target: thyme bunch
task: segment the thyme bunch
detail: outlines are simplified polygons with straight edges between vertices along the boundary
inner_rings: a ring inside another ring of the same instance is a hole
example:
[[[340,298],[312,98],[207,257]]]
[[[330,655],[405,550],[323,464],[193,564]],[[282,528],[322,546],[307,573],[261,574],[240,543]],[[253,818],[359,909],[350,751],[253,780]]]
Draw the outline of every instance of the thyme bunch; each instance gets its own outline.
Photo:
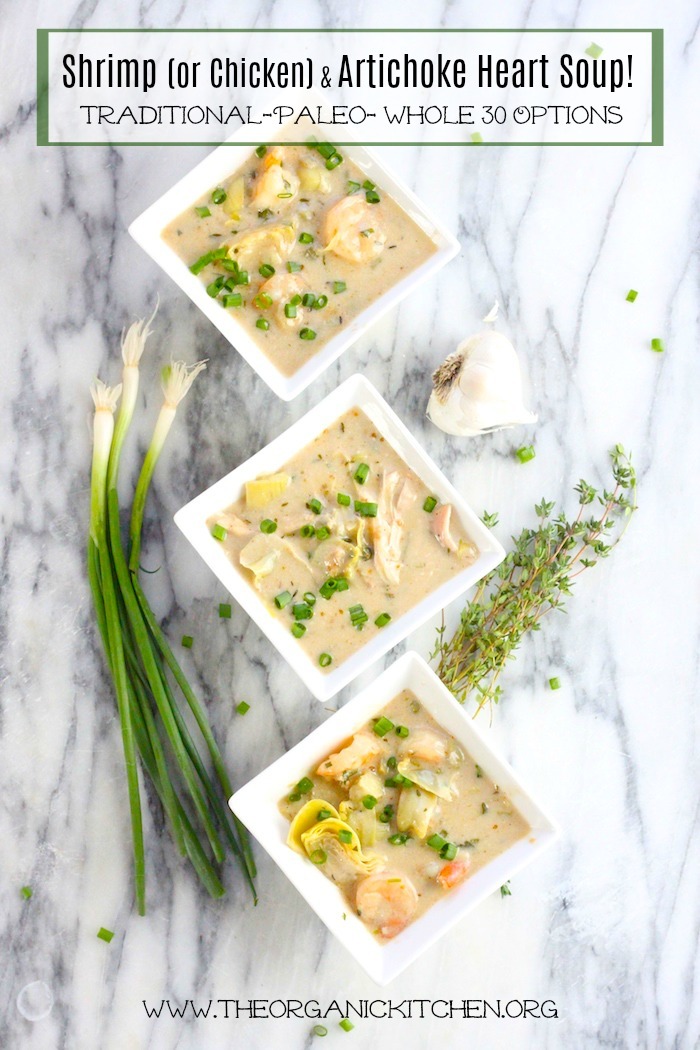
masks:
[[[499,680],[507,660],[513,659],[524,635],[533,630],[539,630],[541,617],[552,609],[562,610],[577,578],[601,559],[608,557],[623,535],[636,504],[636,477],[630,456],[619,443],[610,451],[613,488],[600,491],[583,479],[575,486],[579,507],[577,515],[570,521],[563,512],[555,516],[555,503],[543,500],[534,507],[538,521],[534,528],[525,528],[513,540],[513,546],[501,564],[481,581],[474,596],[462,611],[459,624],[452,637],[446,639],[444,618],[431,659],[438,659],[437,674],[461,703],[472,697],[477,703],[476,714],[485,706],[498,703],[503,693]],[[497,515],[485,513],[482,520],[490,528],[498,524]]]

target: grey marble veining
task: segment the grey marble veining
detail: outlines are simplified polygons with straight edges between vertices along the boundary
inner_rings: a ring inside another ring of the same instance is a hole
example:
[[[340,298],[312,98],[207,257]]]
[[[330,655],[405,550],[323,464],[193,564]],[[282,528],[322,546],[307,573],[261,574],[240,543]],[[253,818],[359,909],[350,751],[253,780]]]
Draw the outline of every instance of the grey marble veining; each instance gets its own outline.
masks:
[[[0,665],[1,901],[0,1046],[9,1050],[209,1050],[308,1047],[311,1022],[147,1019],[141,1000],[374,999],[378,992],[271,863],[258,851],[261,904],[253,910],[231,864],[225,901],[211,903],[179,862],[155,808],[146,810],[149,914],[134,915],[122,753],[115,704],[95,634],[84,568],[90,446],[88,385],[95,373],[116,382],[119,333],[161,297],[157,325],[144,363],[140,415],[126,454],[123,485],[132,485],[158,407],[157,372],[167,356],[210,359],[174,429],[153,483],[144,548],[148,590],[173,639],[190,632],[197,642],[185,660],[240,785],[326,717],[239,607],[229,622],[217,620],[221,590],[172,525],[172,514],[186,500],[255,451],[356,369],[366,373],[476,508],[499,509],[504,543],[542,495],[567,501],[578,477],[601,478],[608,446],[620,440],[633,449],[640,479],[640,509],[614,559],[582,580],[566,616],[553,617],[522,649],[489,732],[565,829],[560,845],[512,882],[513,897],[487,901],[378,997],[405,998],[553,999],[559,1016],[549,1020],[364,1020],[347,1036],[329,1023],[328,1045],[371,1047],[384,1037],[409,1050],[426,1046],[552,1050],[653,1047],[690,1050],[700,1039],[700,1005],[695,982],[700,924],[698,648],[697,463],[700,443],[697,269],[700,53],[697,13],[690,4],[609,6],[597,0],[504,3],[487,15],[490,26],[663,26],[666,32],[666,143],[665,148],[424,150],[394,147],[379,151],[459,234],[463,253],[418,297],[384,319],[303,395],[288,406],[277,400],[126,234],[128,222],[203,155],[205,149],[36,149],[34,119],[34,29],[38,26],[364,25],[479,25],[484,11],[467,2],[378,5],[330,2],[226,4],[61,2],[5,6],[1,22],[4,88],[0,102],[0,195],[3,205],[0,563]],[[523,360],[538,427],[464,443],[440,434],[424,417],[432,369],[477,323],[496,297]],[[14,1005],[22,986],[44,980],[56,999],[50,1016],[32,1025]],[[536,435],[537,459],[523,468],[512,459],[512,448]],[[408,641],[426,656],[434,642],[433,627]],[[252,705],[245,719],[231,718],[233,702],[245,697]],[[94,936],[101,924],[117,931],[110,946]],[[647,349],[655,334],[666,339],[665,355]],[[641,290],[634,307],[623,300],[629,286]],[[554,694],[545,685],[554,673],[564,685]],[[376,668],[329,706],[372,679]],[[27,883],[35,892],[27,903],[18,892]]]

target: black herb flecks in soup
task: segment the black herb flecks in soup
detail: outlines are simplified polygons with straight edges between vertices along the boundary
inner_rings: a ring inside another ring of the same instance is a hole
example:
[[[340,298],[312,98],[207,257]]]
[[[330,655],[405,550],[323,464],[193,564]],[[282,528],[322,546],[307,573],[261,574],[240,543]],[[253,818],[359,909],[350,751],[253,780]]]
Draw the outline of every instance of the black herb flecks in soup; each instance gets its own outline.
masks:
[[[381,941],[394,937],[452,889],[528,834],[530,827],[505,794],[442,727],[427,713],[414,693],[406,689],[352,737],[303,776],[280,803],[280,810],[291,824],[287,843],[338,885],[360,918]]]
[[[222,542],[231,560],[317,664],[329,672],[388,625],[474,561],[479,553],[452,512],[452,505],[440,503],[390,445],[363,411],[356,407],[346,413],[276,472],[246,483],[245,496],[207,522],[213,535]]]
[[[425,261],[436,249],[434,242],[392,198],[326,142],[316,146],[261,146],[251,160],[190,207],[163,231],[162,237],[205,284],[208,293],[237,318],[283,375],[291,376],[331,338],[376,299]]]

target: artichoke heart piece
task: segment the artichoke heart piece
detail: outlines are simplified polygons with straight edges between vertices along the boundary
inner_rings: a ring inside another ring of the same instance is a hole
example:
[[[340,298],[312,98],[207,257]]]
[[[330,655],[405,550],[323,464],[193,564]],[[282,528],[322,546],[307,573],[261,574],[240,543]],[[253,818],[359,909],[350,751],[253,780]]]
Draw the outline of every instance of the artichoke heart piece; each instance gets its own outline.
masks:
[[[239,176],[228,186],[227,197],[223,204],[224,211],[233,219],[238,220],[241,212],[245,204],[245,180],[243,176]]]
[[[436,795],[414,786],[401,789],[397,810],[397,827],[400,832],[410,832],[420,839],[425,838],[432,818],[437,805],[437,799]]]
[[[332,804],[322,799],[311,799],[302,806],[295,816],[291,823],[287,840],[287,844],[296,851],[304,855],[306,854],[302,841],[302,836],[317,824],[319,813],[324,810],[329,811],[332,818],[339,819],[339,813]]]
[[[352,881],[359,875],[371,874],[382,869],[385,865],[383,859],[377,855],[365,855],[357,832],[345,821],[337,817],[330,817],[318,822],[308,830],[301,833],[301,842],[308,856],[321,849],[326,855],[324,866],[324,873],[338,882]],[[340,837],[339,832],[344,832],[349,841],[343,841]]]
[[[453,798],[452,783],[454,772],[422,765],[414,758],[404,758],[397,765],[398,772],[410,780],[413,784],[442,799],[449,801]]]
[[[277,473],[252,480],[245,484],[247,508],[258,509],[263,507],[284,493],[290,483],[291,479],[287,473]]]
[[[274,538],[259,533],[245,545],[240,552],[239,559],[241,566],[251,571],[255,577],[255,581],[270,574],[273,570],[280,556],[280,552],[274,544]]]
[[[363,849],[375,845],[377,840],[378,821],[374,810],[368,810],[360,804],[355,804],[349,801],[340,802],[339,809],[341,819],[347,822],[352,829],[357,833]]]

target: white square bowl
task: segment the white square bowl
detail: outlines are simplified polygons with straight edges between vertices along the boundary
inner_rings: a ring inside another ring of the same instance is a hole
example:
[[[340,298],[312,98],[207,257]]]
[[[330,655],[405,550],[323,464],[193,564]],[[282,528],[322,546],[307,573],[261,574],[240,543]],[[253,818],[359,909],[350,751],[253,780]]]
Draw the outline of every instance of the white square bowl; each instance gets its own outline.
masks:
[[[319,727],[233,795],[228,804],[295,886],[325,924],[378,984],[387,984],[485,898],[548,847],[560,833],[556,825],[535,802],[507,762],[497,755],[469,714],[457,702],[421,657],[409,651],[386,670],[378,679]],[[431,716],[460,743],[470,757],[501,787],[530,826],[530,832],[450,892],[388,943],[380,943],[360,920],[339,889],[313,865],[286,844],[290,824],[278,811],[278,804],[295,783],[404,689],[411,689]]]
[[[422,202],[365,147],[355,144],[341,146],[342,153],[355,163],[368,178],[395,200],[435,244],[436,250],[428,259],[374,301],[332,338],[292,376],[284,376],[259,347],[252,336],[235,317],[207,294],[204,283],[189,271],[188,265],[162,239],[162,230],[203,194],[230,176],[254,153],[254,146],[236,144],[239,139],[251,137],[250,128],[244,125],[221,146],[216,149],[129,225],[129,234],[193,301],[275,393],[284,400],[291,400],[309,385],[377,320],[438,271],[459,252],[459,243],[453,235],[432,217]],[[291,121],[280,126],[268,115],[256,127],[260,142],[274,142],[284,138]],[[327,102],[319,93],[305,93],[304,104]],[[308,134],[297,129],[295,137],[305,139]],[[289,105],[289,96],[280,101]],[[343,139],[349,138],[343,127]]]
[[[318,700],[326,701],[388,651],[497,566],[505,555],[503,548],[424,451],[369,381],[360,375],[354,375],[265,447],[190,502],[175,514],[175,522],[229,592],[247,612]],[[343,414],[356,406],[363,410],[387,441],[441,502],[451,503],[460,522],[480,552],[476,560],[370,638],[360,649],[329,672],[323,672],[298,643],[285,624],[271,612],[263,600],[229,559],[221,543],[211,535],[207,520],[241,497],[246,482],[262,474],[274,473]]]

